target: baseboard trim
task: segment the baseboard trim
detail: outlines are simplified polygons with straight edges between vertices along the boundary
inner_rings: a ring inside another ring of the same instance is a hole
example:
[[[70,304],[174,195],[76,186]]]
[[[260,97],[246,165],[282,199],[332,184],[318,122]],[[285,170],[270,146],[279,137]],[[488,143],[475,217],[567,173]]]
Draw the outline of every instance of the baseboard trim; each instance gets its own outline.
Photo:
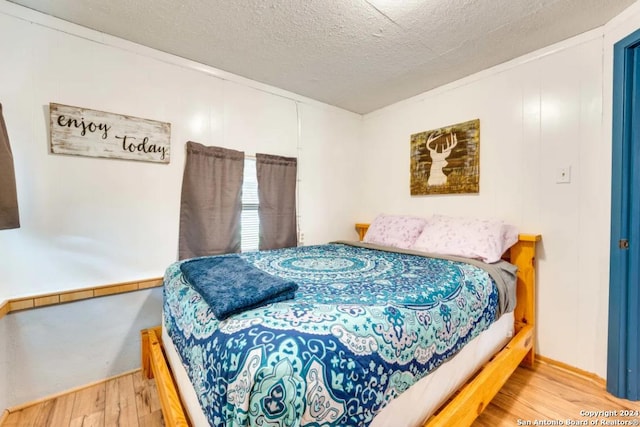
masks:
[[[69,303],[94,298],[131,292],[157,287],[161,287],[163,283],[163,277],[112,284],[79,289],[55,293],[44,294],[7,300],[0,304],[0,319],[6,315],[13,312],[38,308],[54,305]]]
[[[52,400],[62,396],[80,391],[121,377],[136,373],[142,369],[140,367],[132,370],[103,379],[99,380],[80,386],[73,388],[41,398],[18,405],[6,409],[3,416],[0,420],[0,427],[1,427],[5,419],[9,414],[20,411],[27,408],[41,403],[45,401]]]
[[[537,354],[536,355],[536,361],[576,375],[591,381],[596,384],[606,389],[606,380],[594,373],[589,372],[562,362]]]

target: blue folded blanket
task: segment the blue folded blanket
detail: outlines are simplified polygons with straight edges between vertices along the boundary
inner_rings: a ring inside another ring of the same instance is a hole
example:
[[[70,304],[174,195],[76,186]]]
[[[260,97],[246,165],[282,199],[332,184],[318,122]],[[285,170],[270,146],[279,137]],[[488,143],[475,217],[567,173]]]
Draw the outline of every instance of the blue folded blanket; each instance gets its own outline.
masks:
[[[201,295],[211,308],[217,319],[222,320],[234,314],[271,303],[293,298],[298,287],[296,283],[271,275],[255,267],[237,255],[227,255],[193,259],[180,264],[180,269],[187,280]]]

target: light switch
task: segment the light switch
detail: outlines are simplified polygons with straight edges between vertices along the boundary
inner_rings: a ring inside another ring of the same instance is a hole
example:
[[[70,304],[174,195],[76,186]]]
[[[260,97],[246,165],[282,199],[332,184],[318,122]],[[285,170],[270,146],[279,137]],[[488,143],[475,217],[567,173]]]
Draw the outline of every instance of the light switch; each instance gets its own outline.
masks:
[[[570,183],[571,181],[571,168],[572,167],[568,166],[566,167],[558,168],[556,172],[556,183]]]

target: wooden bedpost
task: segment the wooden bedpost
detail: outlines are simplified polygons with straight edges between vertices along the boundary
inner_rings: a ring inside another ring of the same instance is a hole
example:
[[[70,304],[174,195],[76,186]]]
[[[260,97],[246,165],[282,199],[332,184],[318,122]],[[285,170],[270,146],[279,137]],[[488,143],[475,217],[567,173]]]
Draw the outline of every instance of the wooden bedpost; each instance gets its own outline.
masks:
[[[188,427],[192,425],[189,421],[177,391],[176,384],[166,360],[162,345],[162,326],[146,329],[141,331],[142,357],[142,368],[145,378],[155,378],[158,394],[160,399],[164,422],[165,427]]]
[[[357,232],[359,237],[359,241],[363,241],[365,235],[368,230],[370,224],[366,223],[355,223],[355,228]]]
[[[149,334],[146,329],[141,331],[141,366],[143,377],[149,379],[153,378],[152,370],[150,364],[150,358],[149,349],[150,351]]]
[[[541,235],[520,234],[518,242],[510,249],[510,262],[518,267],[517,280],[517,305],[514,311],[514,325],[516,334],[526,325],[535,326],[535,300],[536,296],[535,287],[535,266],[536,246],[537,242],[541,240]],[[532,368],[535,358],[535,336],[532,336],[531,348],[523,360],[523,364]]]
[[[160,325],[152,328],[141,330],[141,364],[143,376],[148,379],[152,379],[154,374],[153,370],[151,366],[151,357],[152,359],[150,337],[151,331],[153,331],[157,340],[160,340],[162,330]]]

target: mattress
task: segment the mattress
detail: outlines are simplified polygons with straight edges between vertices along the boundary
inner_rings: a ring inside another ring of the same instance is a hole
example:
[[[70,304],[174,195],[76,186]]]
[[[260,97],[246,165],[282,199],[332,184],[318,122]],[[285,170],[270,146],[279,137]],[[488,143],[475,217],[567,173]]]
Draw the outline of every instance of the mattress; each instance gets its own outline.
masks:
[[[420,380],[391,402],[376,415],[371,423],[371,427],[418,427],[481,367],[513,337],[514,314],[510,312],[505,314],[463,348],[461,351],[430,374]],[[190,421],[194,427],[202,427],[210,425],[199,402],[195,391],[178,353],[164,326],[162,330],[162,340],[166,356],[179,390],[180,397]]]
[[[294,300],[272,304],[235,315],[219,322],[208,305],[181,274],[180,262],[170,266],[165,275],[164,327],[169,338],[207,420],[204,425],[308,425],[320,424],[365,426],[385,419],[384,410],[398,405],[397,399],[448,360],[490,327],[499,316],[497,279],[482,269],[468,263],[338,244],[241,254],[246,262],[270,274],[294,281],[300,285]],[[504,343],[507,333],[499,330],[497,339],[488,354]],[[456,387],[442,387],[444,397]],[[454,373],[462,373],[463,369],[456,366]],[[489,356],[481,354],[479,364]],[[512,329],[513,320],[504,322]]]

